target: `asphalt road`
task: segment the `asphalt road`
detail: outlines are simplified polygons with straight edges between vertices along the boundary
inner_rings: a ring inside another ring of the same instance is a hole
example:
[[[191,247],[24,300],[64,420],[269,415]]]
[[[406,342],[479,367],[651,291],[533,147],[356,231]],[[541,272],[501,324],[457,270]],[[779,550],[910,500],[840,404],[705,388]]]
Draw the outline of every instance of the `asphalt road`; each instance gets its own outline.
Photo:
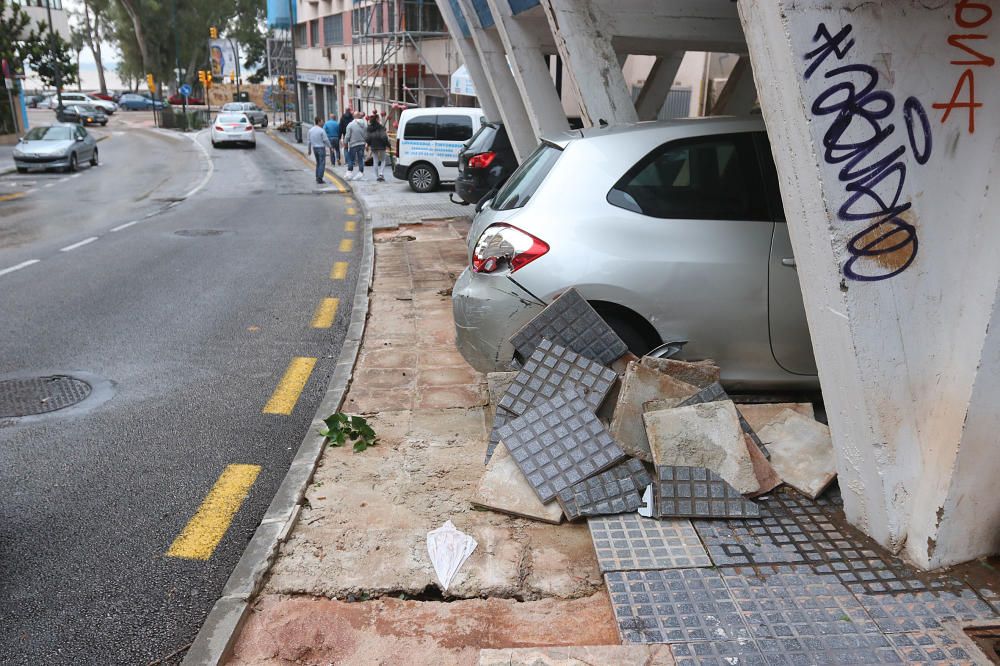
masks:
[[[65,173],[0,176],[0,380],[16,374],[86,373],[110,384],[80,405],[39,419],[0,419],[0,663],[149,664],[191,643],[278,487],[326,389],[345,334],[360,261],[360,226],[349,232],[348,195],[316,186],[307,163],[259,132],[257,149],[212,150],[204,133],[195,141],[122,126],[119,120],[100,144],[102,164],[67,179]],[[228,465],[259,465],[260,470],[229,526],[217,515],[208,522],[225,533],[207,561],[169,556],[166,552],[197,513]],[[290,415],[262,413],[294,357],[318,359]],[[313,328],[318,303],[329,297],[341,299],[331,327]],[[349,262],[345,278],[334,280],[331,271],[336,261]],[[344,238],[354,238],[352,249],[340,245]]]

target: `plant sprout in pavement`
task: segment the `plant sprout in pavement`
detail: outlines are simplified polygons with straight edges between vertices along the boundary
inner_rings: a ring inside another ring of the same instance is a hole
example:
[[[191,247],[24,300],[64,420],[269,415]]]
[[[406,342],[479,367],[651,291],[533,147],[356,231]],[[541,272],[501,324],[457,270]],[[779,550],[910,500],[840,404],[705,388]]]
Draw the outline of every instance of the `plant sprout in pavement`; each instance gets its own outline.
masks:
[[[348,441],[353,442],[353,448],[355,453],[364,451],[369,447],[377,444],[376,434],[363,417],[357,416],[350,416],[340,412],[331,415],[323,420],[327,427],[319,431],[321,435],[327,437],[331,446],[338,447],[343,445]]]

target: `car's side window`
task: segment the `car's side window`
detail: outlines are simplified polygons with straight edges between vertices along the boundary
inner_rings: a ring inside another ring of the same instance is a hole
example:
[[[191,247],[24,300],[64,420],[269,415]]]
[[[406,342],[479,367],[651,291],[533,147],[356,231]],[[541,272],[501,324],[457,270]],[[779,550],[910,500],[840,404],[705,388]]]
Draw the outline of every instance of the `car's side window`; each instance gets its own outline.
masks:
[[[765,186],[772,218],[777,222],[786,222],[778,179],[769,141],[765,132],[759,132],[754,134],[754,140]]]
[[[469,116],[455,115],[439,115],[438,119],[437,140],[446,141],[459,141],[464,142],[471,138],[473,134],[472,120]]]
[[[437,138],[437,116],[423,116],[408,120],[404,129],[403,139],[426,140],[433,140]]]
[[[662,145],[642,159],[620,179],[608,194],[607,199],[610,204],[647,216],[666,219],[769,220],[760,171],[750,133],[742,133],[693,138],[675,141]]]
[[[86,138],[87,134],[85,129],[81,126],[78,125],[76,128],[76,133],[77,137],[82,139]]]

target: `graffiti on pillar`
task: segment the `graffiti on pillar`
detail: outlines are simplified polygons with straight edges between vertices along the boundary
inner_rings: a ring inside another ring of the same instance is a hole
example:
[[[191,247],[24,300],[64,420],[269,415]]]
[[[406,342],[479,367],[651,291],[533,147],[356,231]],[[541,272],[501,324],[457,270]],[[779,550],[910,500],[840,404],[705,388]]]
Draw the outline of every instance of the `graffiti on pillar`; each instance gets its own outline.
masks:
[[[848,257],[842,268],[845,278],[861,281],[881,281],[900,274],[912,264],[917,254],[918,234],[911,202],[902,200],[909,167],[926,165],[932,150],[931,124],[923,105],[916,97],[908,96],[900,106],[891,91],[880,87],[880,74],[873,65],[860,63],[843,64],[855,43],[852,25],[847,25],[834,34],[821,22],[812,39],[818,45],[806,54],[805,79],[821,78],[820,91],[812,100],[811,113],[818,120],[823,119],[828,123],[822,139],[822,157],[826,164],[840,166],[838,177],[847,196],[836,213],[842,222],[864,227],[851,236],[847,244]],[[905,139],[899,132],[893,118],[896,113],[905,127]]]
[[[968,134],[975,133],[975,118],[977,110],[984,105],[976,101],[975,90],[975,78],[976,68],[993,67],[995,63],[994,58],[981,52],[981,43],[988,39],[988,34],[982,31],[992,17],[992,8],[984,2],[974,2],[970,0],[959,0],[955,5],[954,21],[957,32],[948,36],[948,45],[960,50],[963,54],[956,54],[960,59],[951,59],[950,64],[964,68],[959,75],[949,101],[932,104],[933,108],[942,111],[941,123],[945,123],[953,110],[968,109]],[[970,29],[978,32],[969,33]]]

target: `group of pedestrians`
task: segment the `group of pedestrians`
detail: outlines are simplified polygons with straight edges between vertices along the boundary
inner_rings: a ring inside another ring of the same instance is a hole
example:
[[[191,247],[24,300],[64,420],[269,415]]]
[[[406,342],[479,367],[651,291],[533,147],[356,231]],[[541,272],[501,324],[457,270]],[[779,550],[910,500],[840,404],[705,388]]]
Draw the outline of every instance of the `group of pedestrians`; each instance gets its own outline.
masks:
[[[316,157],[316,183],[322,185],[327,152],[329,149],[331,164],[342,165],[341,148],[347,165],[347,180],[363,179],[367,147],[371,153],[377,181],[384,182],[384,172],[390,144],[386,128],[380,121],[379,112],[375,111],[366,119],[362,111],[354,112],[348,107],[339,121],[333,113],[325,123],[317,115],[314,126],[308,132],[307,154]],[[356,165],[358,169],[356,176],[354,170]]]

